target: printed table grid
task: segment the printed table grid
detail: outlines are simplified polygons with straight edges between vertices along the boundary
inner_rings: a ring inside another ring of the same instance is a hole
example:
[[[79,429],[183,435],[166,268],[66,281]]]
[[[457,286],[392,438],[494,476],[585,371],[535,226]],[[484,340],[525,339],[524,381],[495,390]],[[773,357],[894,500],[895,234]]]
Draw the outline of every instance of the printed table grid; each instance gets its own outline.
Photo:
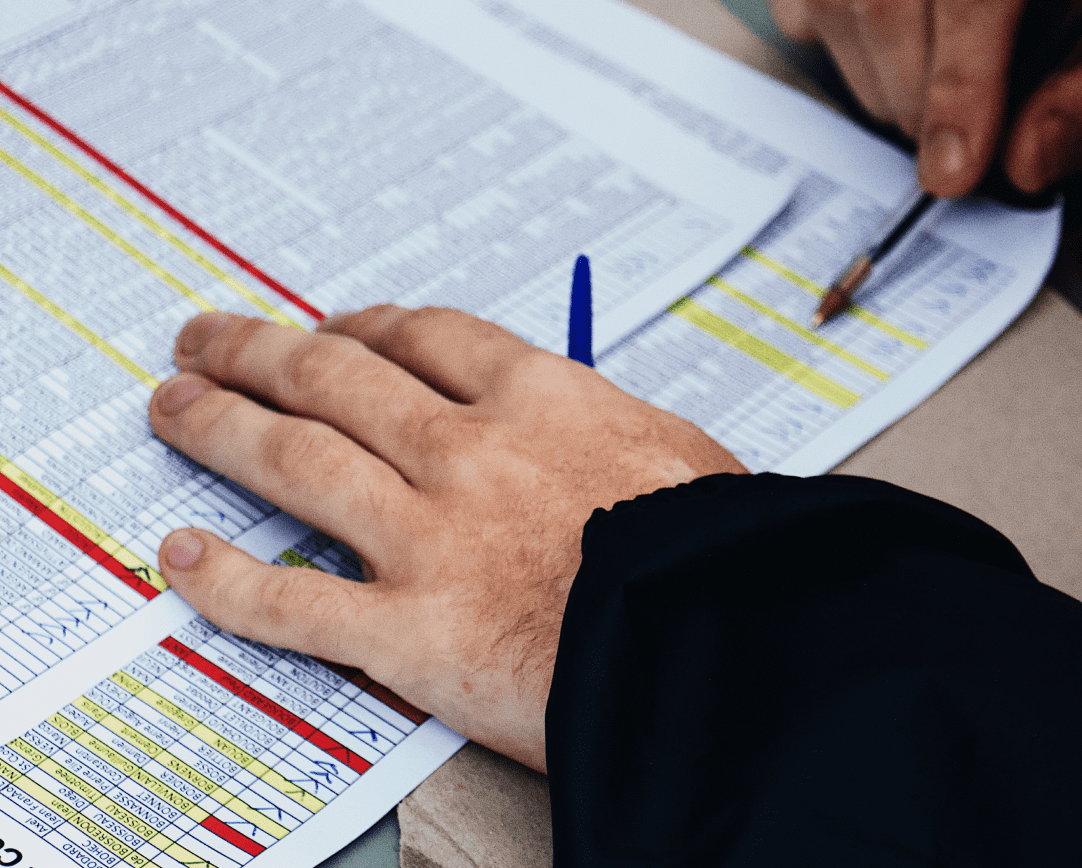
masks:
[[[230,868],[248,863],[329,803],[420,725],[427,717],[359,672],[233,637],[198,617],[40,724],[0,748],[0,809],[54,846],[86,863],[170,866],[195,863]]]
[[[709,282],[671,306],[667,312],[597,359],[599,371],[628,392],[697,423],[731,450],[753,472],[772,469],[841,419],[847,411],[878,393],[1011,282],[1014,271],[925,231],[902,261],[887,264],[886,271],[864,294],[869,299],[815,332],[805,327],[825,289],[782,258],[786,252],[813,245],[820,231],[814,219],[809,220],[789,233],[768,229]],[[840,224],[839,216],[869,207],[864,197],[840,187],[822,199],[823,219]],[[652,375],[657,368],[671,372],[665,380]],[[818,266],[826,274],[833,266],[828,262]]]

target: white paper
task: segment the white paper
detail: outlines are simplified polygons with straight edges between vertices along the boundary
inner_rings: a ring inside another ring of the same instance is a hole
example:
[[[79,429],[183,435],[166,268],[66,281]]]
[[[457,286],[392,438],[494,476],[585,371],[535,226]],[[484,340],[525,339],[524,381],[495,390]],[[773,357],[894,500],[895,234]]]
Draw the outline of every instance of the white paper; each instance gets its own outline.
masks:
[[[276,293],[267,273],[325,312],[383,301],[453,304],[504,322],[516,318],[524,338],[563,350],[572,267],[580,251],[594,260],[595,347],[601,352],[715,271],[761,230],[793,193],[792,178],[755,172],[723,159],[604,80],[534,45],[466,2],[280,3],[250,0],[137,3],[56,0],[0,30],[0,82],[27,97],[211,234],[206,237],[132,188],[127,179],[10,95],[0,97],[0,517],[0,768],[0,834],[42,864],[271,865],[313,864],[352,840],[457,750],[464,740],[435,721],[422,719],[364,676],[221,634],[164,586],[155,569],[158,544],[171,529],[194,523],[267,560],[307,564],[359,579],[356,557],[260,498],[203,470],[152,438],[145,407],[154,386],[173,373],[170,345],[181,324],[201,309],[229,309],[310,327],[313,317]]]
[[[895,259],[912,270],[857,299],[874,321],[842,316],[812,339],[802,333],[821,287],[913,181],[908,159],[825,110],[629,9],[606,0],[550,0],[544,4],[414,0],[296,4],[282,0],[170,3],[57,0],[2,34],[0,81],[28,96],[249,262],[326,312],[384,301],[449,304],[489,317],[544,347],[563,349],[572,264],[580,251],[593,257],[598,368],[628,390],[693,419],[754,468],[810,473],[827,468],[931,391],[997,333],[1032,296],[1054,248],[1059,211],[1022,215],[989,205],[954,206],[934,212]],[[322,809],[286,834],[254,826],[217,794],[172,818],[160,804],[164,838],[133,845],[159,866],[200,859],[222,865],[311,865],[358,835],[463,742],[435,720],[416,726],[380,698],[317,663],[220,636],[170,593],[150,594],[158,542],[172,527],[199,524],[268,559],[278,551],[343,575],[359,575],[353,555],[265,503],[182,460],[151,437],[144,416],[152,385],[171,373],[170,344],[181,323],[202,308],[238,309],[309,327],[313,320],[7,98],[0,97],[0,471],[22,494],[0,496],[0,618],[0,734],[2,763],[26,786],[0,790],[0,836],[43,864],[111,864],[136,831],[58,788],[27,738],[56,756],[99,761],[42,721],[63,707],[58,725],[87,724],[81,738],[111,738],[70,702],[94,698],[115,726],[143,702],[120,683],[196,705],[230,684],[235,698],[201,716],[244,747],[248,725],[261,726],[272,792],[216,757],[223,778],[269,820],[291,777],[338,788]],[[338,714],[401,735],[378,761],[355,780],[341,762],[312,750],[321,736],[351,742],[333,718]],[[65,514],[135,573],[61,542],[52,517]],[[313,724],[308,737],[281,732],[247,699],[249,689]],[[187,763],[204,762],[207,742],[187,733],[174,742]],[[655,314],[723,265],[718,284],[698,289],[672,313]],[[246,847],[270,845],[254,859],[224,839],[214,820],[232,827]],[[54,510],[43,518],[18,504],[27,493]],[[219,667],[217,683],[177,657]]]
[[[605,242],[584,251],[592,257],[595,355],[606,350],[734,256],[775,215],[793,193],[794,181],[783,176],[753,172],[733,161],[720,159],[701,141],[655,116],[619,87],[547,51],[496,22],[466,2],[431,3],[426,0],[367,0],[368,6],[441,47],[461,63],[498,82],[503,89],[596,144],[655,185],[701,210],[683,209],[665,224],[663,245],[686,244],[693,238],[714,240],[662,273],[667,257],[649,243],[622,244],[610,250]],[[502,311],[514,310],[514,324],[530,341],[554,351],[565,350],[563,313],[569,284],[566,262],[552,272],[533,279],[501,304]],[[405,296],[413,304],[430,301],[426,291]],[[537,331],[541,318],[556,325],[554,330]],[[537,307],[534,298],[550,297],[552,307]],[[479,311],[483,315],[501,322],[497,311]]]
[[[1058,240],[1061,208],[1027,212],[979,201],[939,204],[854,298],[873,323],[845,313],[811,335],[806,328],[819,301],[813,290],[827,287],[883,218],[915,188],[915,174],[910,158],[815,101],[717,53],[616,0],[549,0],[540,4],[517,0],[474,0],[496,20],[618,85],[653,111],[710,144],[721,157],[798,183],[796,199],[771,226],[717,276],[724,288],[709,284],[689,296],[686,311],[709,325],[707,330],[671,313],[663,314],[596,361],[599,369],[625,390],[692,420],[734,452],[752,470],[808,475],[823,473],[928,396],[1001,332],[1031,300],[1051,265]],[[805,285],[778,272],[784,267]],[[835,349],[815,344],[826,339]]]

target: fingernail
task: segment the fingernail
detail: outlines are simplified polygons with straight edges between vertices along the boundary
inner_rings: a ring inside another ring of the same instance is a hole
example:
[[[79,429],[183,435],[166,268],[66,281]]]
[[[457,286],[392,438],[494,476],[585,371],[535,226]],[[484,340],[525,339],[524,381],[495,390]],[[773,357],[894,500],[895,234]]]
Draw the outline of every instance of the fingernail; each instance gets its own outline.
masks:
[[[965,143],[961,135],[954,129],[941,129],[935,133],[929,141],[921,150],[919,162],[919,173],[922,184],[925,188],[932,187],[949,180],[960,173],[965,169],[967,157]]]
[[[186,356],[194,356],[199,354],[209,342],[213,336],[219,332],[230,319],[230,315],[222,312],[209,312],[198,315],[187,323],[178,335],[176,342],[176,350],[178,354]]]
[[[180,376],[168,381],[160,386],[155,395],[155,404],[158,411],[162,414],[168,416],[176,415],[191,404],[196,399],[207,390],[207,385],[201,380],[189,377]]]
[[[200,537],[188,530],[180,530],[171,534],[164,542],[162,548],[163,557],[170,567],[180,570],[190,569],[203,555],[205,548],[204,544]]]
[[[330,329],[343,322],[352,315],[352,311],[345,311],[331,314],[317,324],[317,330],[322,329]]]

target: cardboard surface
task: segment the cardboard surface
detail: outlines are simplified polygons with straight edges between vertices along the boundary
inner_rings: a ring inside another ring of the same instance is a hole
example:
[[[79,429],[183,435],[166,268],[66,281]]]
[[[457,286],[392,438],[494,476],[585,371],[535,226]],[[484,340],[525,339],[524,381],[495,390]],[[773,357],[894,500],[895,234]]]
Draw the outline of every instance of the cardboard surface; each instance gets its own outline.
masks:
[[[1082,600],[1082,348],[1082,317],[1066,300],[1046,287],[1026,312],[1004,334],[928,400],[843,462],[835,471],[880,478],[938,498],[973,513],[1010,537],[1041,580]]]
[[[551,825],[547,780],[543,775],[471,742],[399,805],[398,815],[401,832],[401,868],[541,868],[552,864]]]
[[[943,500],[977,515],[1012,538],[1040,579],[1082,600],[1082,316],[1063,298],[1046,288],[1012,327],[931,398],[858,451],[834,471],[884,479]],[[538,774],[471,744],[410,795],[399,808],[403,868],[472,868],[476,866],[551,866],[550,821],[546,780]],[[715,0],[631,0],[636,5],[673,24],[699,40],[820,99],[823,94]]]

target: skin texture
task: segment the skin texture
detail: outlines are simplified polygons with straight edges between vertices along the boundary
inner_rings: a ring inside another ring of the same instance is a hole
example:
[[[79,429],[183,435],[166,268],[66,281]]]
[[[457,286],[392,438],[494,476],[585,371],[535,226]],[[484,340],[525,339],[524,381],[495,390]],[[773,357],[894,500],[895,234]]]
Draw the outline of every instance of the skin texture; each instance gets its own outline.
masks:
[[[379,307],[330,319],[314,334],[225,313],[201,314],[178,337],[174,356],[181,373],[160,386],[150,404],[150,422],[162,439],[355,549],[365,566],[368,582],[352,582],[308,569],[268,566],[202,530],[179,530],[164,539],[160,553],[161,571],[173,588],[216,624],[241,635],[355,666],[472,739],[544,772],[544,714],[567,593],[579,566],[582,527],[594,509],[715,472],[747,472],[732,455],[692,424],[625,394],[590,368],[529,346],[508,332],[456,310]]]
[[[927,192],[952,197],[970,193],[995,159],[1001,158],[1008,177],[1024,192],[1036,192],[1082,168],[1082,58],[1076,50],[1065,66],[1047,78],[1012,118],[1003,117],[1015,34],[1025,0],[767,0],[782,32],[794,39],[820,41],[830,51],[857,98],[877,118],[896,125],[917,142],[920,180]],[[1075,1],[1072,15],[1082,11]]]

